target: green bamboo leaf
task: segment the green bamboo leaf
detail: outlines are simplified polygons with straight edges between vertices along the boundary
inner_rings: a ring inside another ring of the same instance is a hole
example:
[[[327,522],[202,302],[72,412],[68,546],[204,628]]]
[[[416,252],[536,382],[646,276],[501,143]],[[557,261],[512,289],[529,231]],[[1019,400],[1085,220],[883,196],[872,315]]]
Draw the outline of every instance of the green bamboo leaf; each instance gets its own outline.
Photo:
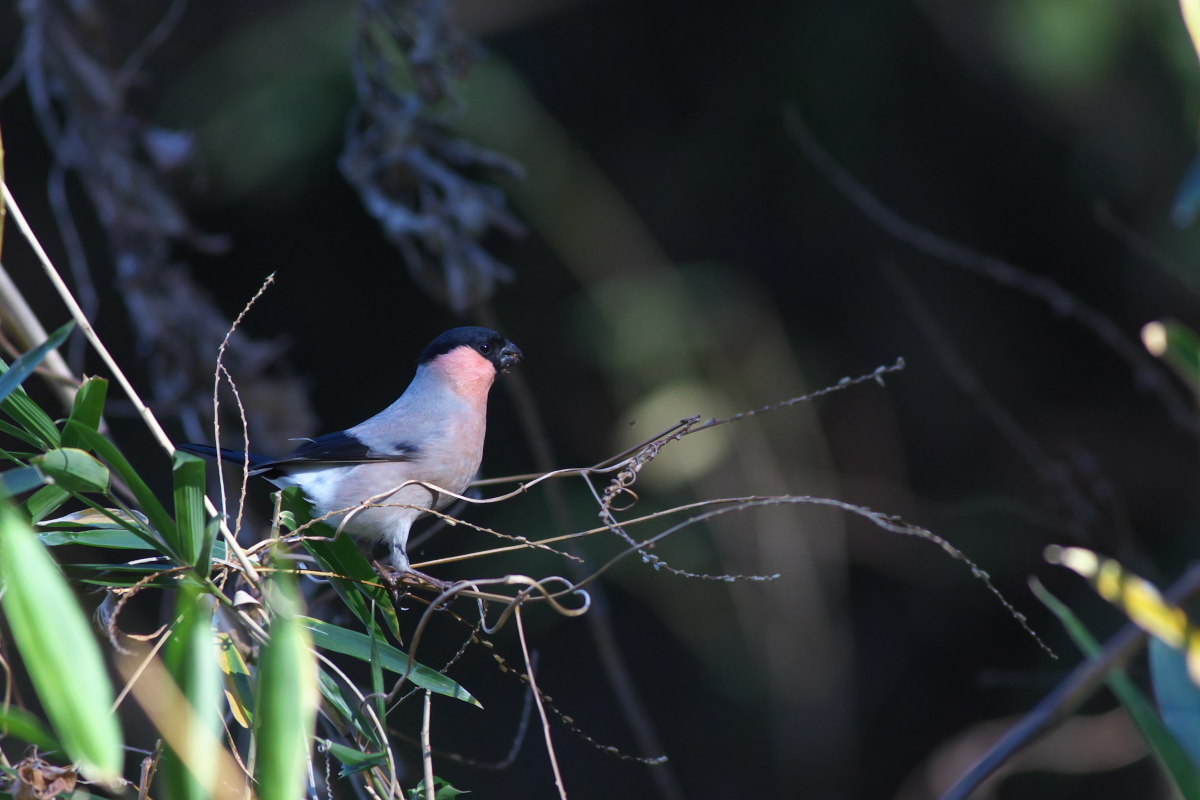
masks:
[[[69,418],[79,426],[95,431],[99,431],[107,393],[108,380],[98,377],[92,377],[85,380],[76,394]],[[82,442],[77,440],[77,435],[71,430],[64,430],[62,436],[62,446],[81,448],[87,446]]]
[[[195,585],[183,582],[177,595],[176,624],[164,654],[164,662],[187,701],[184,717],[181,752],[168,745],[163,757],[162,792],[166,797],[202,800],[213,797],[218,775],[218,756],[222,748],[220,673],[213,643],[212,619],[214,599]]]
[[[1151,682],[1164,723],[1190,756],[1193,765],[1200,765],[1200,691],[1189,675],[1187,658],[1184,653],[1171,647],[1156,637],[1152,637],[1149,643],[1149,659],[1151,670]]]
[[[256,688],[257,706],[254,719],[258,759],[254,770],[261,800],[294,800],[302,795],[306,780],[306,765],[315,722],[317,702],[317,670],[309,632],[299,621],[300,603],[293,576],[284,570],[276,573],[266,587],[266,598],[272,613],[269,641],[262,647]]]
[[[179,537],[173,520],[143,480],[116,446],[97,432],[74,420],[67,420],[66,428],[77,441],[91,451],[114,470],[130,488],[154,531],[158,533],[173,558],[182,561]]]
[[[148,522],[144,515],[135,511],[130,513],[118,508],[97,508],[82,509],[54,519],[39,521],[38,527],[44,529],[73,529],[84,528],[98,530],[126,530],[130,527],[145,528]]]
[[[471,793],[466,790],[458,790],[443,779],[435,776],[434,780],[435,800],[453,800],[460,795]],[[409,790],[409,796],[410,800],[425,800],[426,794],[424,779],[417,786]]]
[[[1110,670],[1106,676],[1106,683],[1126,709],[1148,743],[1160,763],[1172,777],[1185,800],[1200,800],[1200,773],[1187,754],[1155,711],[1151,703],[1123,670]],[[1102,646],[1090,633],[1070,608],[1051,593],[1038,580],[1032,579],[1030,585],[1035,594],[1058,618],[1081,652],[1088,658],[1098,658],[1102,652]]]
[[[45,484],[45,478],[39,469],[32,466],[26,466],[7,470],[0,474],[0,495],[11,498],[15,495],[24,493]]]
[[[353,657],[369,663],[372,658],[372,640],[367,635],[312,618],[302,617],[300,622],[312,632],[314,644],[321,648]],[[483,707],[473,696],[453,680],[434,669],[415,662],[408,679],[421,688]],[[378,658],[381,667],[398,674],[404,674],[409,667],[410,659],[408,655],[384,642],[377,642]]]
[[[85,493],[103,493],[108,490],[110,483],[110,475],[108,469],[91,455],[83,450],[72,448],[56,448],[31,460],[53,483],[70,492]]]
[[[320,690],[325,700],[321,713],[334,719],[336,724],[350,728],[360,737],[380,749],[387,745],[380,740],[379,732],[364,713],[363,707],[356,696],[323,669],[319,673]]]
[[[36,448],[40,451],[43,447],[41,440],[27,432],[24,428],[19,427],[8,422],[0,420],[0,433],[10,436],[32,447]]]
[[[75,323],[69,323],[53,333],[47,341],[20,357],[10,367],[0,361],[0,409],[10,416],[27,435],[20,438],[44,449],[56,447],[61,443],[61,435],[53,419],[36,404],[20,386],[47,354],[64,341]]]
[[[10,706],[6,709],[0,709],[0,734],[14,736],[36,746],[45,752],[61,750],[61,746],[40,720],[28,712],[15,706]]]
[[[10,366],[5,369],[0,377],[0,401],[4,400],[13,392],[27,379],[50,351],[60,346],[74,328],[75,323],[72,321],[62,326],[49,336],[46,341],[22,355]]]
[[[211,569],[210,559],[213,540],[209,532],[214,530],[209,526],[203,502],[205,489],[205,464],[201,458],[176,450],[173,467],[175,511],[180,553],[186,562],[196,567],[201,574],[207,575]]]
[[[126,550],[155,550],[156,548],[131,532],[119,529],[46,531],[38,534],[42,544],[48,547],[67,545],[83,545]]]
[[[22,389],[19,388],[9,394],[0,404],[0,408],[14,420],[26,434],[22,439],[30,442],[40,449],[48,449],[59,446],[61,442],[61,434],[53,419],[36,404]],[[0,361],[0,372],[6,367]]]
[[[306,530],[310,535],[326,538],[302,541],[304,546],[326,572],[333,573],[328,582],[356,617],[368,627],[375,626],[372,605],[381,612],[393,635],[400,640],[399,619],[387,591],[383,586],[376,570],[361,553],[351,537],[345,535],[337,536],[333,528],[323,523],[316,523]],[[282,491],[282,509],[291,513],[295,527],[312,521],[311,506],[297,487]]]
[[[100,650],[85,615],[57,567],[18,512],[7,503],[0,503],[0,575],[6,588],[1,602],[15,641],[46,714],[69,757],[79,763],[84,774],[95,780],[115,782],[120,776],[123,759],[122,734],[115,716],[111,712],[113,692]]]
[[[368,663],[370,667],[372,680],[372,693],[376,708],[376,715],[381,720],[386,718],[386,691],[384,685],[382,661],[380,657],[380,644],[387,644],[382,641],[382,634],[377,625],[371,623],[368,627],[367,634],[370,646],[370,657]]]
[[[251,728],[253,723],[254,694],[250,671],[232,636],[225,632],[216,632],[215,639],[219,665],[223,676],[225,696],[236,721],[244,728]]]
[[[167,557],[169,553],[164,544],[148,526],[144,515],[137,511],[104,507],[84,494],[74,494],[73,497],[90,507],[54,520],[37,523],[37,527],[43,529],[58,529],[73,530],[82,534],[81,528],[93,529],[96,531],[94,539],[85,535],[86,543],[104,546],[102,535],[112,531],[124,531],[136,537],[149,548]],[[120,546],[125,541],[120,538],[114,538],[113,546]]]
[[[379,752],[366,752],[326,739],[319,741],[321,748],[335,757],[343,766],[338,777],[345,777],[363,771],[379,767],[386,767],[388,762],[386,754]]]
[[[155,587],[163,589],[175,589],[179,583],[174,576],[161,576],[165,564],[150,563],[133,565],[87,564],[64,564],[63,569],[74,581],[87,586],[99,586],[108,589],[119,587],[129,587],[136,584],[146,587]],[[160,578],[146,582],[145,577],[160,572]]]
[[[55,511],[71,498],[71,494],[59,486],[47,485],[33,494],[25,503],[25,508],[30,518],[36,523]]]

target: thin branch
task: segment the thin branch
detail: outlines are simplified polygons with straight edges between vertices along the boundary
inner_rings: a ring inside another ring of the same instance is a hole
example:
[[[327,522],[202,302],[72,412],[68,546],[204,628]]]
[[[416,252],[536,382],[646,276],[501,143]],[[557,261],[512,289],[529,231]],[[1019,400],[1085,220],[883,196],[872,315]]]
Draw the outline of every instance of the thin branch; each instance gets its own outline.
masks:
[[[423,767],[425,796],[426,800],[435,800],[436,791],[434,784],[434,774],[430,733],[431,723],[431,714],[432,692],[426,689],[424,693],[423,714],[421,732],[421,752]]]
[[[248,422],[243,404],[234,379],[225,366],[224,359],[231,338],[253,306],[275,280],[275,273],[271,272],[265,279],[255,294],[245,305],[237,317],[230,325],[218,349],[213,379],[213,442],[219,449],[221,442],[219,412],[220,408],[219,391],[222,375],[226,378],[234,397],[241,421],[244,445],[243,454],[243,468],[237,518],[234,529],[235,533],[240,532],[242,521],[250,469],[249,456],[249,435]],[[228,519],[227,501],[224,486],[224,475],[223,458],[216,458],[217,482],[221,492],[221,513],[223,518]]]
[[[541,693],[537,685],[524,631],[520,606],[515,609],[515,618],[520,645],[524,659],[530,687],[543,725],[543,731],[549,758],[559,795],[562,800],[567,800],[567,794],[558,764],[552,738],[549,722],[541,698]]]
[[[148,667],[150,663],[156,656],[158,652],[170,638],[174,626],[166,629],[146,655],[142,662],[127,676],[125,684],[113,703],[110,711],[115,712],[121,705],[125,698],[132,689],[134,684]],[[127,654],[132,656],[131,652]]]

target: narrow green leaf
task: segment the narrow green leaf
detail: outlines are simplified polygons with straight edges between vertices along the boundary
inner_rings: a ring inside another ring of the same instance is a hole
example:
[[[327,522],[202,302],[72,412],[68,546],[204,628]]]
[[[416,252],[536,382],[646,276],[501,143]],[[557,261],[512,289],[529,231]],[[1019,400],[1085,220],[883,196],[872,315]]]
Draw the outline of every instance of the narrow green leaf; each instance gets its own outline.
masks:
[[[322,668],[319,673],[319,680],[322,695],[326,701],[322,709],[322,713],[333,718],[337,724],[350,728],[361,738],[371,743],[376,747],[382,749],[386,744],[380,740],[379,732],[366,716],[357,697]]]
[[[122,735],[116,718],[110,711],[114,695],[100,650],[87,619],[58,568],[19,513],[7,503],[0,503],[0,575],[6,588],[1,602],[15,641],[46,714],[68,755],[80,764],[86,776],[109,783],[120,777],[123,758]]]
[[[9,706],[8,710],[0,709],[0,734],[14,736],[36,746],[45,752],[61,750],[61,746],[54,737],[40,720],[25,710],[14,706]]]
[[[63,569],[75,582],[88,586],[99,586],[107,589],[137,585],[141,587],[155,587],[163,589],[174,589],[178,584],[177,578],[170,576],[161,576],[148,582],[144,580],[148,575],[163,572],[164,564],[127,565],[87,564],[64,564]],[[79,575],[83,577],[73,577]]]
[[[32,520],[36,523],[55,511],[71,498],[70,493],[58,486],[48,485],[34,493],[25,503],[26,510]]]
[[[305,531],[324,540],[306,540],[302,543],[324,570],[333,574],[329,579],[331,586],[356,617],[368,627],[375,626],[372,604],[381,612],[393,636],[400,640],[399,619],[387,591],[383,586],[376,570],[361,553],[351,537],[344,535],[338,536],[333,528],[323,523],[317,523]],[[282,508],[292,514],[296,526],[312,522],[311,506],[297,487],[292,487],[282,492]]]
[[[1110,670],[1106,676],[1106,683],[1126,709],[1166,771],[1171,775],[1185,800],[1200,800],[1200,774],[1186,752],[1172,734],[1146,697],[1123,670]],[[1058,599],[1037,580],[1032,579],[1030,585],[1035,594],[1058,618],[1081,652],[1088,658],[1098,658],[1102,652],[1102,647],[1068,606]]]
[[[10,416],[26,433],[25,441],[31,440],[34,445],[41,449],[49,449],[59,446],[61,439],[61,434],[53,419],[36,404],[22,389],[18,388],[0,403],[0,409]],[[4,367],[0,362],[0,372]]]
[[[0,474],[0,493],[5,497],[9,497],[29,491],[44,484],[45,479],[40,470],[32,466],[26,466],[7,470]]]
[[[36,448],[40,451],[43,447],[43,443],[39,438],[32,435],[23,428],[22,428],[0,419],[0,433],[10,436],[26,444]]]
[[[225,695],[231,711],[237,722],[245,728],[249,728],[253,725],[254,694],[250,671],[232,636],[225,632],[216,632],[215,641],[218,657],[218,662],[223,676]]]
[[[315,720],[317,701],[317,669],[308,631],[299,621],[300,604],[293,576],[284,570],[276,573],[266,587],[266,598],[272,613],[269,640],[261,650],[256,691],[255,731],[258,756],[255,771],[260,800],[294,800],[302,795],[306,780],[306,766]]]
[[[32,440],[39,448],[48,449],[59,446],[61,435],[53,419],[36,404],[20,386],[28,377],[49,351],[58,346],[68,335],[74,323],[68,323],[50,336],[47,341],[17,359],[11,367],[0,362],[0,408],[7,414],[26,432],[27,436],[21,438],[26,441]]]
[[[73,518],[84,519],[93,519],[100,516],[109,524],[103,525],[99,523],[93,527],[105,530],[124,530],[136,536],[153,549],[165,557],[170,557],[169,550],[156,534],[146,523],[145,516],[138,511],[120,508],[108,508],[96,502],[87,495],[77,493],[71,496],[90,507],[89,508],[57,519],[62,522]],[[39,527],[49,527],[50,523],[39,523]],[[71,527],[79,528],[79,524]],[[108,499],[113,499],[110,494]]]
[[[91,455],[83,450],[72,448],[57,448],[32,459],[32,463],[44,472],[49,479],[69,492],[86,493],[102,493],[107,491],[110,484],[110,475],[108,469]]]
[[[373,697],[376,707],[376,716],[382,720],[386,718],[386,691],[384,687],[383,672],[383,667],[381,662],[379,645],[386,643],[382,641],[382,634],[377,625],[373,623],[368,626],[367,634],[370,646],[370,658],[368,662],[371,672]]]
[[[152,528],[158,533],[174,558],[182,560],[179,538],[174,522],[144,481],[114,444],[97,432],[73,420],[68,420],[66,428],[76,440],[109,465],[125,482],[134,494],[143,512],[149,520]]]
[[[119,528],[115,529],[79,530],[62,530],[46,531],[38,534],[40,541],[48,547],[67,545],[87,545],[115,549],[138,550],[156,550],[153,546],[135,534]]]
[[[60,346],[74,328],[75,323],[71,321],[64,325],[51,334],[46,341],[22,355],[6,369],[0,379],[0,401],[2,401],[18,388],[32,373],[50,351]]]
[[[453,800],[460,795],[471,793],[466,790],[458,790],[443,779],[435,776],[434,780],[435,800]],[[409,796],[410,800],[425,800],[426,794],[424,779],[417,786],[409,790]]]
[[[168,745],[163,758],[162,795],[189,800],[204,800],[213,796],[218,776],[218,756],[222,747],[220,674],[213,644],[212,616],[214,599],[192,583],[183,582],[177,595],[176,624],[164,654],[164,662],[188,704],[175,715],[185,717],[181,725],[183,742],[179,751]]]
[[[108,380],[98,377],[91,377],[84,381],[75,397],[69,419],[78,425],[93,431],[99,431],[107,393]],[[82,442],[78,441],[75,432],[65,429],[62,436],[62,446],[81,448],[87,446]]]
[[[1187,658],[1183,652],[1173,648],[1153,636],[1149,643],[1149,659],[1151,670],[1151,682],[1163,720],[1177,740],[1190,755],[1193,765],[1200,765],[1200,690],[1189,675]]]
[[[300,622],[312,632],[314,644],[321,648],[353,657],[365,661],[370,661],[372,656],[372,642],[367,635],[312,618],[302,617]],[[447,676],[429,667],[416,663],[409,674],[409,678],[416,686],[481,707],[480,703],[466,690]],[[384,642],[377,642],[380,666],[398,674],[404,674],[409,667],[410,659],[408,655]]]
[[[219,560],[225,560],[227,556],[226,543],[222,540],[218,541],[221,521],[218,517],[212,517],[207,520],[205,527],[204,537],[201,544],[201,556],[198,563],[204,564]]]
[[[207,575],[211,569],[210,559],[212,545],[203,502],[205,487],[205,464],[201,458],[176,450],[173,468],[176,523],[179,539],[180,554],[186,562],[196,567],[201,574]]]
[[[338,777],[345,777],[369,769],[387,766],[387,755],[380,752],[365,752],[351,747],[326,739],[319,742],[323,749],[334,756],[343,766]]]
[[[131,527],[146,527],[147,523],[145,516],[136,511],[131,514],[120,508],[89,508],[79,510],[51,520],[40,521],[37,527],[45,529],[73,529],[84,528],[100,530],[125,530]]]

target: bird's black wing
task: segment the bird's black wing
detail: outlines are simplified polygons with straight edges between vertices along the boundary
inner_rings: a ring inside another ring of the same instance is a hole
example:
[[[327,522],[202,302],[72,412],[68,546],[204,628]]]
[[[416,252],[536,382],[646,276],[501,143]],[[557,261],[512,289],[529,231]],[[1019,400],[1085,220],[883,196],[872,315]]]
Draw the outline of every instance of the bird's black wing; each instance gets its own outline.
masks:
[[[272,462],[277,465],[293,462],[347,462],[394,461],[411,461],[416,457],[420,449],[417,445],[407,442],[390,443],[386,448],[370,446],[353,434],[346,431],[342,431],[306,440],[288,455]]]

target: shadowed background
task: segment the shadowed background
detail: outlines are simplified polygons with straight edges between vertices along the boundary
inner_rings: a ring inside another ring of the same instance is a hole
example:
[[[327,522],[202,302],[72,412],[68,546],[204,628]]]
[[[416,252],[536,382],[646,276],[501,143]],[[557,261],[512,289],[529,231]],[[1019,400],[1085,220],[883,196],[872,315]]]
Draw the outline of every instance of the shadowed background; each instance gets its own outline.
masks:
[[[719,2],[458,2],[454,14],[487,51],[460,87],[454,127],[464,138],[516,160],[525,176],[499,178],[526,236],[490,231],[482,244],[513,273],[486,305],[457,315],[420,288],[337,167],[355,90],[350,68],[353,7],[316,1],[266,4],[192,3],[131,85],[127,111],[153,127],[194,133],[194,163],[172,173],[172,186],[198,231],[227,237],[224,251],[178,240],[168,255],[232,319],[271,271],[277,278],[242,326],[263,350],[245,361],[271,379],[251,402],[256,450],[282,451],[286,438],[337,430],[380,410],[406,386],[418,352],[436,332],[456,324],[491,323],[523,348],[528,361],[494,392],[484,476],[531,472],[543,467],[519,409],[533,402],[555,467],[592,464],[690,415],[730,416],[905,360],[883,387],[870,383],[672,444],[639,478],[640,512],[711,497],[777,494],[829,496],[902,517],[932,530],[974,559],[1062,657],[1052,662],[968,570],[925,541],[895,536],[852,516],[801,506],[742,512],[678,533],[655,551],[674,566],[699,573],[781,574],[766,584],[687,580],[626,559],[606,575],[604,611],[613,640],[607,647],[587,620],[532,619],[542,689],[592,737],[636,755],[635,732],[613,698],[632,688],[670,765],[668,778],[601,753],[559,725],[554,736],[570,797],[929,797],[980,753],[976,726],[1026,711],[1078,660],[1070,643],[1025,586],[1037,574],[1103,634],[1120,623],[1079,580],[1042,562],[1045,544],[1080,544],[1114,554],[1165,583],[1195,554],[1196,421],[1176,422],[1124,359],[1080,325],[1079,306],[1096,308],[1131,342],[1151,319],[1197,320],[1195,231],[1171,225],[1172,201],[1194,156],[1200,74],[1176,5],[1033,0],[978,3],[760,2],[736,11]],[[1100,716],[1065,748],[998,787],[998,797],[1166,796],[1156,769],[1127,727],[1101,748]],[[905,220],[1063,287],[1056,304],[994,281],[891,236],[834,189],[788,133],[787,109],[796,109],[832,157]],[[63,181],[96,289],[96,324],[140,387],[173,373],[155,365],[121,298],[133,279],[110,260],[103,229],[76,178]],[[455,673],[488,710],[446,708],[435,720],[435,743],[485,761],[507,752],[520,714],[521,689],[476,652]],[[46,193],[52,158],[21,84],[0,105],[8,182],[57,264],[68,260]],[[596,506],[581,484],[565,483],[562,509],[545,491],[500,507],[467,509],[467,519],[530,538],[597,525]],[[531,732],[511,770],[485,773],[443,762],[439,773],[483,797],[553,797],[541,736]],[[10,225],[3,260],[50,327],[65,318]],[[115,48],[141,42],[165,9],[113,4],[104,34]],[[563,562],[519,554],[448,568],[450,576],[565,571]],[[491,539],[449,529],[416,550],[414,560],[492,546]],[[0,53],[16,58],[22,22],[12,7],[0,14]],[[614,536],[595,536],[579,548],[596,566],[622,549]],[[206,435],[202,413],[179,411],[173,435]],[[224,330],[195,330],[191,346],[214,355]],[[112,422],[134,456],[142,435],[132,419]],[[203,398],[205,365],[178,393]],[[625,661],[629,681],[615,680],[604,649]],[[173,315],[192,290],[144,312]],[[1085,710],[1102,714],[1115,704],[1104,695]],[[1190,415],[1191,399],[1178,384],[1174,401]],[[503,634],[498,645],[516,663],[515,643]]]

